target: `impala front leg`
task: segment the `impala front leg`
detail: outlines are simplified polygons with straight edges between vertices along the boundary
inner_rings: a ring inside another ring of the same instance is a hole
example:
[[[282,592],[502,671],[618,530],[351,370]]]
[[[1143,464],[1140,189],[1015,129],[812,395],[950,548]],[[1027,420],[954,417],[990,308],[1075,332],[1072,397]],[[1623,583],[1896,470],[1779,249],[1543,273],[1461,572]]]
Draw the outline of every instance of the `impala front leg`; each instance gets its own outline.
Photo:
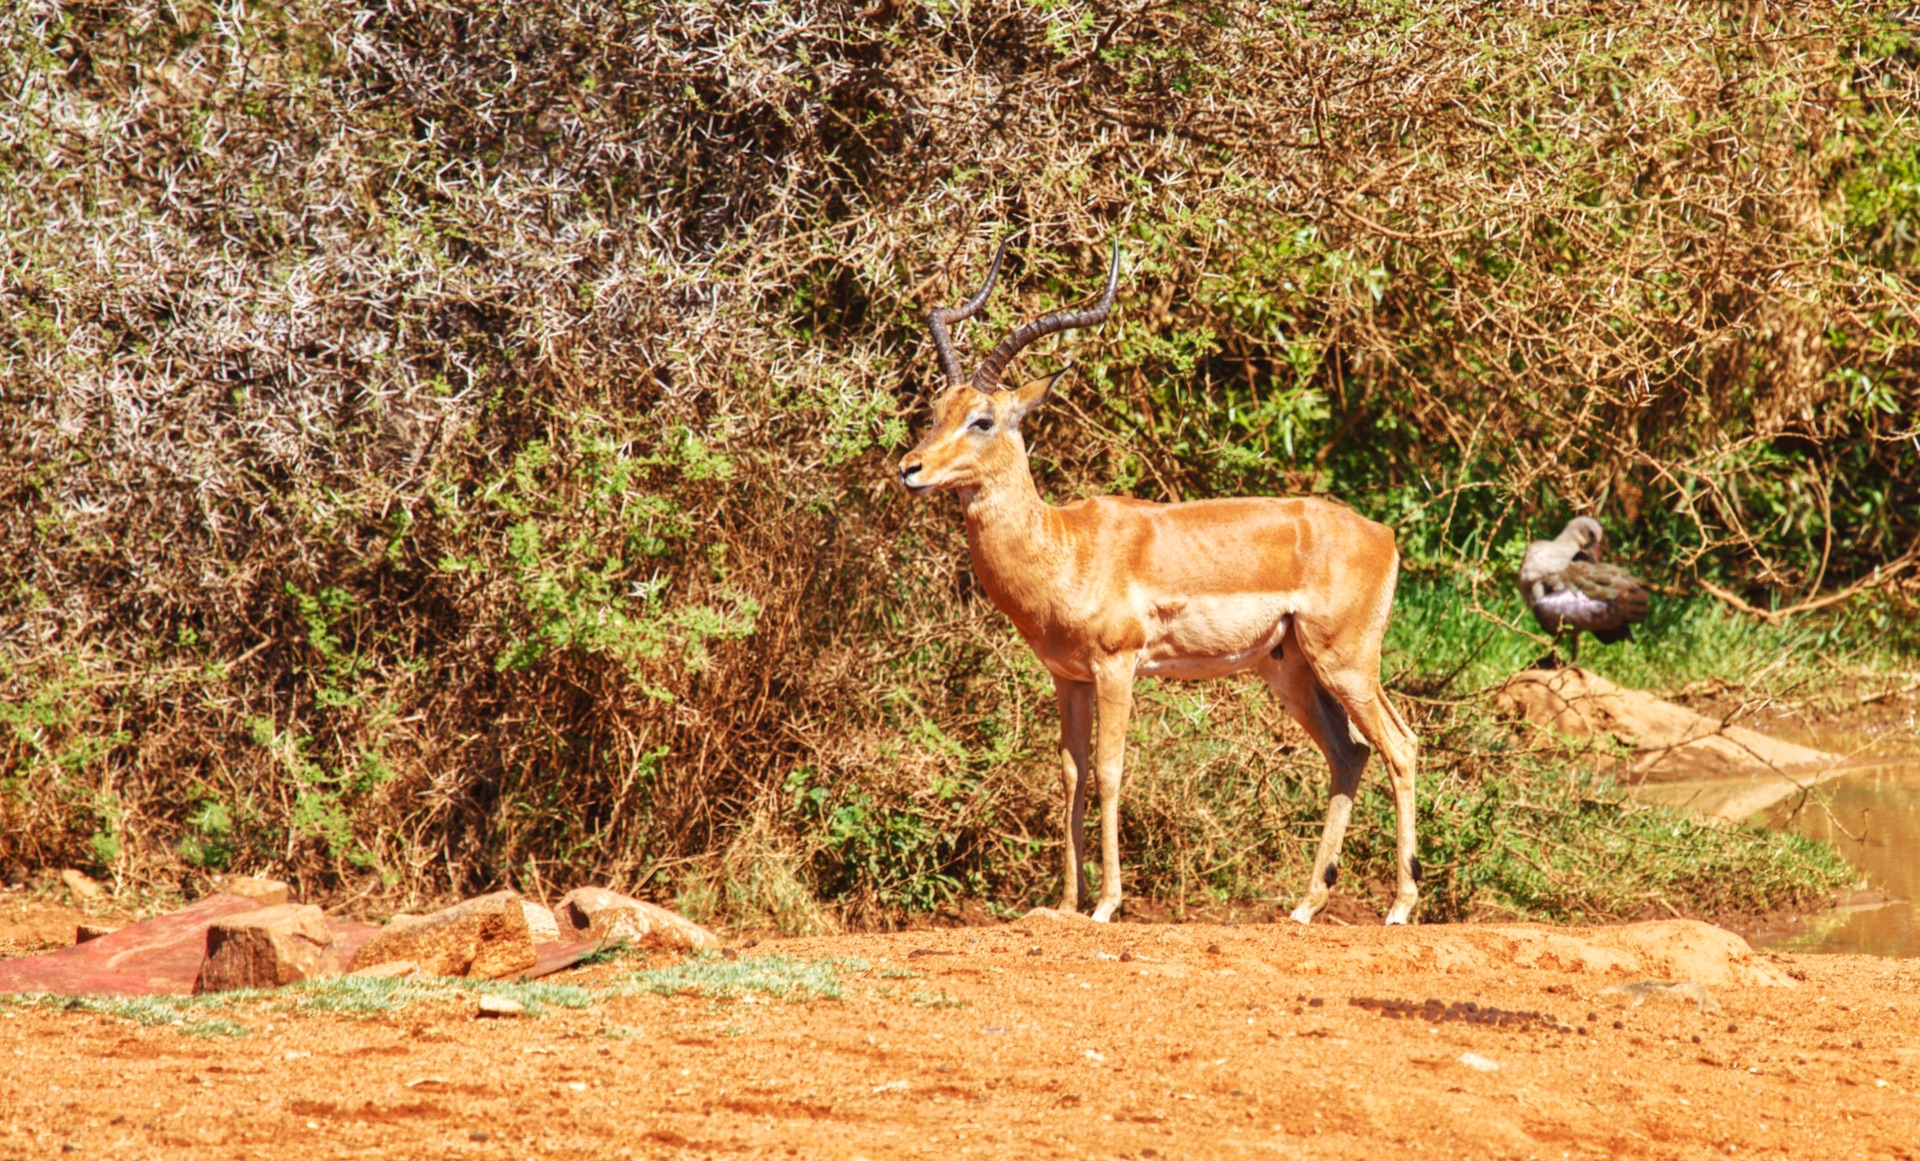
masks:
[[[1095,669],[1095,686],[1098,709],[1096,764],[1100,793],[1102,864],[1102,890],[1092,917],[1097,922],[1108,922],[1121,903],[1122,893],[1119,847],[1119,813],[1125,743],[1131,709],[1131,697],[1136,661],[1131,657],[1112,661]]]
[[[1094,712],[1094,685],[1055,676],[1055,687],[1061,722],[1061,741],[1060,752],[1064,798],[1064,879],[1059,911],[1075,912],[1088,894],[1084,871],[1084,820],[1092,773],[1089,767],[1089,753]]]

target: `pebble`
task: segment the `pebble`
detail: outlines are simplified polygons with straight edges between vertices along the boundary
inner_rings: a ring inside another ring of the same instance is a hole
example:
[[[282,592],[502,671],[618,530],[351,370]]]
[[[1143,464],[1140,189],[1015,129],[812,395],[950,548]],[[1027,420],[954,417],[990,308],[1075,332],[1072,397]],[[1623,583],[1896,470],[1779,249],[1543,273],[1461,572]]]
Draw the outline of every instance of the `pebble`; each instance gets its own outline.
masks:
[[[519,1002],[500,995],[488,994],[480,997],[477,1014],[479,1018],[517,1018],[524,1015],[525,1007]]]
[[[74,869],[66,869],[60,872],[60,879],[78,902],[85,903],[97,901],[103,897],[104,892],[100,884],[84,873]]]

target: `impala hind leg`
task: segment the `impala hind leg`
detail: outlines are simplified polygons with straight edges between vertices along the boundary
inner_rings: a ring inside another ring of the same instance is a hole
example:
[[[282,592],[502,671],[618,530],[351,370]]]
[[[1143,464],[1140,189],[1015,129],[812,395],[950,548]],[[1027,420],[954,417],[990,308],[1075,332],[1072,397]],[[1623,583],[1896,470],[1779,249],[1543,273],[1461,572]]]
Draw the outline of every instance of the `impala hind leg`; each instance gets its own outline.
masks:
[[[1385,922],[1389,925],[1410,923],[1417,900],[1421,870],[1416,852],[1415,783],[1418,743],[1415,733],[1388,699],[1377,677],[1377,660],[1371,670],[1353,669],[1327,674],[1324,684],[1360,732],[1381,753],[1388,770],[1394,797],[1396,821],[1396,896]]]
[[[1064,877],[1059,911],[1075,912],[1088,893],[1084,870],[1084,820],[1092,779],[1089,757],[1094,704],[1094,684],[1055,677],[1055,687],[1061,722],[1060,753],[1065,816]]]
[[[1298,648],[1284,648],[1282,659],[1260,667],[1261,676],[1274,688],[1293,717],[1303,726],[1326,758],[1331,772],[1330,801],[1306,894],[1290,916],[1305,925],[1325,906],[1338,874],[1338,861],[1357,789],[1369,755],[1369,748],[1356,737],[1340,704],[1320,684]]]

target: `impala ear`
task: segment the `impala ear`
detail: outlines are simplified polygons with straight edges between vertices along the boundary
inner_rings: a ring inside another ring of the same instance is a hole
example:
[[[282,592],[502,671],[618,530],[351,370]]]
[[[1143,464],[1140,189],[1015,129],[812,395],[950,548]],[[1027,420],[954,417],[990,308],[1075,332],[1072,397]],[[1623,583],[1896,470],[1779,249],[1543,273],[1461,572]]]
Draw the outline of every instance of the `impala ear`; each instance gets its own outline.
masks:
[[[1050,395],[1055,384],[1071,370],[1071,364],[1052,374],[1029,381],[1013,391],[1014,401],[1008,417],[1009,424],[1017,427],[1027,413],[1045,401]]]

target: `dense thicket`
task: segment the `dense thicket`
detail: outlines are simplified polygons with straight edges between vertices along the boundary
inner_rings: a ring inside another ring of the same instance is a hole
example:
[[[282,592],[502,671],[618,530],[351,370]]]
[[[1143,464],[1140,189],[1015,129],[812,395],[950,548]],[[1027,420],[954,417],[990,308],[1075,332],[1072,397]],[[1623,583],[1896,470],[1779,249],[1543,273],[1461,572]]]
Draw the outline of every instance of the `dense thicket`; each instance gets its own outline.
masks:
[[[606,874],[647,889],[744,891],[734,907],[798,907],[818,893],[871,920],[974,888],[1009,899],[1043,887],[1051,867],[1047,685],[971,585],[951,503],[910,503],[886,483],[933,371],[920,319],[971,286],[995,240],[1017,230],[1008,282],[979,335],[1093,288],[1108,237],[1122,240],[1127,274],[1114,324],[1061,342],[1083,369],[1029,434],[1053,494],[1119,488],[1154,498],[1320,489],[1397,526],[1413,572],[1448,570],[1497,617],[1520,544],[1577,509],[1598,512],[1659,582],[1706,581],[1764,609],[1900,572],[1920,537],[1919,146],[1916,30],[1877,4],[1011,3],[703,3],[693,0],[23,3],[0,14],[0,536],[1,859],[37,865],[81,859],[148,883],[236,862],[274,866],[342,899]],[[1144,723],[1197,778],[1128,815],[1150,888],[1217,889],[1214,854],[1293,865],[1319,763],[1271,742],[1278,719],[1230,687],[1168,694]]]

